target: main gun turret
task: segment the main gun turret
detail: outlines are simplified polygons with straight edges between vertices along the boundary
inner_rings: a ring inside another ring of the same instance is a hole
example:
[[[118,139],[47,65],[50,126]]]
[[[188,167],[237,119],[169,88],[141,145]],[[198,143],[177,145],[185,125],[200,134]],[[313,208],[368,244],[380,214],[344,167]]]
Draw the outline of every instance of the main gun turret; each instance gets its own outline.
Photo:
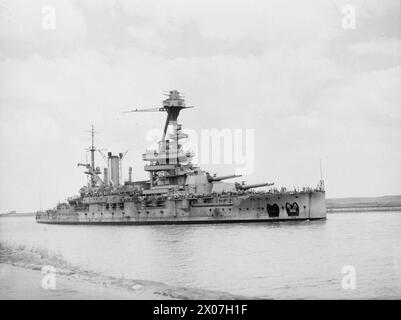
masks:
[[[208,175],[208,181],[211,182],[219,181],[233,178],[239,177],[243,176],[241,175],[231,174],[233,175],[217,176],[216,175],[212,176]]]
[[[250,184],[246,185],[244,184],[236,183],[235,185],[238,191],[239,190],[247,190],[253,188],[263,187],[266,186],[271,186],[275,184],[273,183],[268,183]]]

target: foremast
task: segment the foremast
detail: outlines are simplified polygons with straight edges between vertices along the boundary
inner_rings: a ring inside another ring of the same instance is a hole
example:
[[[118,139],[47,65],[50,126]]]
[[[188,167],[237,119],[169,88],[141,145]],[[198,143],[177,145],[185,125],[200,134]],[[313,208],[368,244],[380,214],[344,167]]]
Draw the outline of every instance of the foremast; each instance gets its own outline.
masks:
[[[98,149],[95,147],[94,142],[94,136],[96,132],[94,131],[94,127],[92,124],[90,134],[91,132],[91,146],[87,149],[86,150],[90,152],[91,156],[90,163],[77,163],[78,167],[80,166],[85,167],[87,171],[84,173],[89,176],[88,177],[88,187],[91,188],[95,188],[100,186],[103,185],[103,182],[99,175],[101,172],[99,167],[95,167],[95,153]]]

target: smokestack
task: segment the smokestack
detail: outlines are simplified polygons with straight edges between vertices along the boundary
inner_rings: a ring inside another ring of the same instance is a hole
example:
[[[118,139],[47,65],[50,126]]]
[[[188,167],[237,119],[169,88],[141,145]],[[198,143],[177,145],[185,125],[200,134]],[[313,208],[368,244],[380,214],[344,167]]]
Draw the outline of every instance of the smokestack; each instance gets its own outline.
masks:
[[[110,176],[110,180],[113,184],[114,186],[118,186],[120,183],[120,160],[119,156],[115,155],[111,155],[113,154],[109,152],[108,154],[109,164]]]
[[[128,174],[128,181],[131,182],[132,182],[132,167],[129,167]]]
[[[109,186],[108,172],[108,168],[104,168],[103,177],[104,184],[107,186],[108,184]]]

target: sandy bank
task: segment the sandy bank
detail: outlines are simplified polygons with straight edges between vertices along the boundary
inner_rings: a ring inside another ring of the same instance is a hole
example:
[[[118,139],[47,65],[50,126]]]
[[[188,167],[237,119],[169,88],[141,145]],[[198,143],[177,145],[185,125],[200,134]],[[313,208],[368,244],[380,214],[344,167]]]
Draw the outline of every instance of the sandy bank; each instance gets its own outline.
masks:
[[[191,288],[170,287],[161,283],[149,281],[117,279],[98,275],[91,275],[87,276],[75,273],[67,274],[63,271],[55,276],[55,289],[45,289],[42,285],[43,275],[40,269],[32,269],[21,267],[6,263],[0,263],[0,300],[11,300],[18,299],[41,300],[51,299],[60,300],[70,300],[74,299],[83,300],[88,299],[93,300],[100,299],[115,300],[113,299],[124,300],[128,299],[137,300],[149,299],[154,300],[187,299],[230,299],[247,298],[232,295],[228,293],[222,292]]]
[[[0,263],[0,299],[4,300],[15,299],[38,299],[42,300],[51,299],[162,299],[168,299],[168,297],[162,296],[140,286],[129,289],[115,286],[109,283],[98,283],[89,281],[76,274],[66,275],[56,275],[55,289],[43,289],[42,284],[43,275],[40,270],[34,270],[13,266],[9,264]]]
[[[145,299],[159,300],[176,299],[210,299],[214,300],[225,299],[243,299],[250,298],[218,291],[196,288],[176,287],[160,282],[148,280],[117,278],[81,269],[66,262],[63,257],[51,253],[47,250],[0,242],[0,299],[134,299],[138,300]],[[55,289],[43,288],[42,281],[45,275],[41,273],[44,266],[51,266],[55,279]]]

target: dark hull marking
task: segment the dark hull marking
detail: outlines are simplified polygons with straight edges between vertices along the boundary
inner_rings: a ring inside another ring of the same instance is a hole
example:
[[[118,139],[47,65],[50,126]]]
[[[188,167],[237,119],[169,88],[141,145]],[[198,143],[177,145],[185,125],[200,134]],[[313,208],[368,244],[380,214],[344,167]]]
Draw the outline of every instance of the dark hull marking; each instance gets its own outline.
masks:
[[[299,207],[298,203],[294,202],[295,203],[291,204],[287,202],[286,205],[286,211],[289,217],[290,216],[298,216],[299,214]]]
[[[276,203],[272,205],[268,204],[267,205],[267,210],[269,217],[279,217],[280,209],[279,207]]]

